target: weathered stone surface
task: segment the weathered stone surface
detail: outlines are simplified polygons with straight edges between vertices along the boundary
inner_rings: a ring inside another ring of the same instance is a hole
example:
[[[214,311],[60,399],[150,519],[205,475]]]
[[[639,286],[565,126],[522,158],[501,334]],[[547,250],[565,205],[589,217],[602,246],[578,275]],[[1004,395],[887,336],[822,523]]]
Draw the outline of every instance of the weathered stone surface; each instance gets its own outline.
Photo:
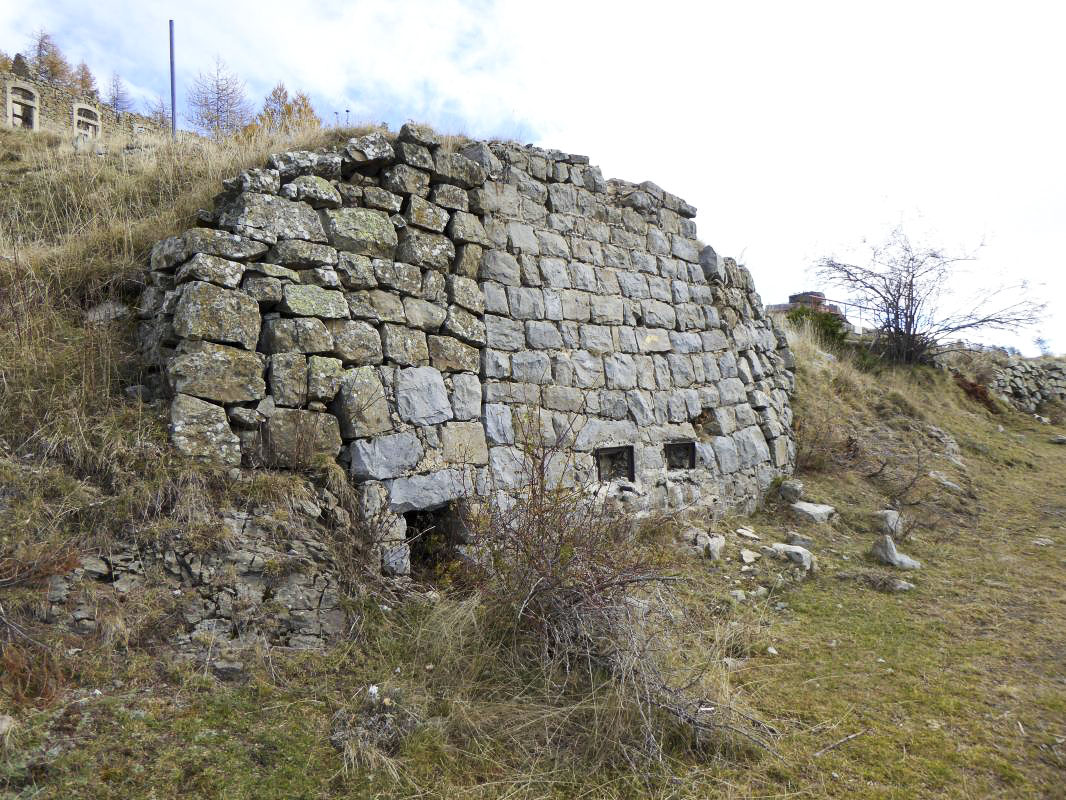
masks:
[[[387,214],[375,210],[360,208],[339,208],[322,212],[325,229],[329,241],[336,249],[374,258],[392,259],[397,246],[397,237],[395,229]]]
[[[472,214],[461,211],[454,211],[447,228],[448,235],[456,244],[465,243],[472,243],[488,247],[492,245],[480,220]]]
[[[210,283],[229,289],[237,288],[245,271],[245,264],[202,254],[196,254],[177,270],[175,278],[178,284],[190,281],[201,281]]]
[[[314,175],[300,175],[281,188],[280,194],[287,199],[306,202],[313,208],[336,208],[341,206],[342,200],[339,192],[324,178]]]
[[[433,158],[431,153],[427,147],[410,142],[405,142],[401,141],[394,145],[399,161],[410,166],[427,171],[432,170],[433,166]]]
[[[441,430],[442,452],[445,462],[483,465],[488,462],[488,452],[483,424],[477,422],[448,422]]]
[[[319,266],[335,266],[338,262],[338,254],[336,249],[327,245],[307,241],[286,239],[277,242],[264,257],[267,262],[274,264],[300,268]]]
[[[283,298],[280,307],[283,312],[296,316],[315,317],[326,319],[347,319],[350,313],[347,301],[340,291],[324,289],[318,286],[310,285],[288,284],[283,287]]]
[[[485,298],[477,283],[469,278],[458,275],[449,275],[446,282],[449,301],[475,314],[483,314],[485,310]]]
[[[912,570],[921,568],[921,563],[897,550],[893,538],[886,534],[879,537],[871,549],[870,554],[873,558],[881,563],[906,570]]]
[[[240,465],[241,455],[239,438],[231,431],[224,408],[184,394],[178,394],[172,402],[170,412],[170,438],[176,449],[184,455],[201,460],[231,466]]]
[[[348,158],[355,162],[356,168],[364,168],[376,166],[391,160],[396,156],[391,144],[385,136],[380,131],[375,131],[369,134],[350,139],[346,146],[345,151]]]
[[[252,298],[238,291],[227,290],[206,282],[194,281],[185,285],[174,312],[173,324],[175,333],[181,337],[194,340],[206,340],[224,343],[238,344],[249,350],[254,349],[259,336],[260,318],[258,303]]]
[[[405,228],[402,232],[400,241],[396,252],[398,260],[423,267],[443,271],[447,271],[455,258],[455,248],[452,241],[441,235],[430,233],[411,228]]]
[[[384,358],[394,363],[407,366],[425,365],[429,363],[429,355],[425,332],[398,325],[384,324],[381,330],[381,336]]]
[[[235,261],[245,261],[257,258],[266,253],[268,247],[261,242],[227,232],[203,228],[193,228],[180,235],[162,240],[153,247],[150,258],[151,268],[155,270],[168,270],[189,260],[194,254],[201,253]]]
[[[260,341],[260,350],[269,354],[284,352],[313,353],[327,353],[333,350],[334,344],[333,338],[323,321],[313,318],[280,319],[267,319],[263,325]]]
[[[405,164],[398,164],[386,169],[382,176],[382,188],[399,195],[413,195],[423,197],[428,195],[430,182],[429,175],[425,172]]]
[[[482,389],[479,377],[474,374],[460,373],[452,376],[452,387],[451,402],[454,418],[461,421],[481,418],[482,394]]]
[[[431,189],[429,197],[430,201],[444,208],[465,212],[469,210],[469,202],[467,192],[460,188],[449,184],[436,184]]]
[[[435,148],[440,144],[440,140],[436,133],[429,127],[424,125],[409,122],[402,125],[397,138],[400,142],[410,142],[428,148]]]
[[[382,363],[383,356],[381,338],[377,329],[368,323],[363,321],[331,320],[325,324],[333,338],[332,352],[342,360],[346,366],[357,366]]]
[[[446,309],[428,301],[413,297],[405,297],[403,301],[404,309],[408,325],[426,331],[437,331],[444,322],[447,315]]]
[[[790,505],[790,508],[796,516],[805,521],[818,524],[824,524],[830,522],[837,512],[832,506],[801,501],[798,501]]]
[[[351,467],[351,474],[359,480],[396,478],[415,468],[424,456],[424,449],[413,431],[406,431],[399,433],[354,441],[350,447]]]
[[[443,332],[450,334],[470,344],[483,347],[486,343],[486,329],[484,323],[464,309],[454,304],[448,307],[447,315],[443,327]]]
[[[474,347],[467,345],[452,337],[440,336],[428,336],[428,347],[430,363],[433,367],[443,372],[459,372],[463,371],[474,372],[478,371],[480,359],[479,351]]]
[[[307,395],[310,400],[328,403],[333,400],[338,390],[343,373],[343,365],[341,359],[319,356],[312,356],[308,359],[307,372]]]
[[[326,235],[318,215],[310,205],[300,202],[295,202],[274,195],[251,193],[243,193],[222,211],[219,217],[219,227],[273,246],[280,239],[298,239],[326,243]]]
[[[307,403],[307,358],[299,353],[277,353],[270,356],[270,367],[269,371],[270,393],[277,406],[299,408]]]
[[[416,425],[433,425],[452,419],[453,413],[441,372],[431,367],[415,367],[398,370],[396,380],[397,409],[401,419]]]
[[[469,189],[479,186],[484,183],[486,176],[485,170],[481,165],[462,155],[455,153],[448,153],[438,150],[434,155],[434,161],[433,180],[457,185],[465,189]]]
[[[449,215],[446,210],[416,195],[409,195],[403,217],[408,224],[437,233],[443,232],[449,221]]]
[[[787,560],[796,565],[805,573],[812,571],[815,567],[815,560],[811,552],[804,547],[792,544],[774,543],[768,550],[773,553],[776,557],[783,560]]]
[[[266,456],[270,462],[279,466],[298,468],[309,466],[319,457],[335,458],[343,447],[337,418],[330,414],[291,408],[277,408],[264,425],[264,447]]]
[[[390,417],[384,387],[375,368],[367,366],[346,370],[341,378],[337,394],[330,408],[338,418],[342,435],[346,438],[369,437],[391,431],[393,426]]]
[[[221,403],[235,403],[259,400],[265,395],[266,387],[263,379],[264,363],[261,355],[236,348],[205,342],[194,345],[195,349],[179,355],[170,362],[167,368],[167,376],[171,387],[175,392]]]
[[[404,513],[417,510],[431,510],[445,505],[449,502],[469,494],[472,488],[460,469],[444,469],[428,474],[394,479],[386,483],[389,493],[389,510],[395,513]]]
[[[903,531],[903,523],[901,514],[895,510],[887,509],[876,512],[874,516],[882,533],[892,536],[899,536]]]

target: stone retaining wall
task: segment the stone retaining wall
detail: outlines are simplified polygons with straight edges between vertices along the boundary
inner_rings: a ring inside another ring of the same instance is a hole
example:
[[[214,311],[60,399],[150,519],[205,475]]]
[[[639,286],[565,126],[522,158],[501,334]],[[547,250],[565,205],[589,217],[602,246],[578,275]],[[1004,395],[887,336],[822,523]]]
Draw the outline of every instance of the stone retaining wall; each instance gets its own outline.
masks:
[[[531,444],[555,450],[549,465],[554,480],[623,488],[637,509],[751,507],[776,475],[790,473],[794,458],[789,399],[792,361],[783,335],[766,316],[747,270],[696,241],[695,208],[655,185],[608,181],[584,157],[497,142],[473,142],[449,153],[425,127],[406,125],[395,140],[374,132],[332,152],[286,152],[228,182],[199,227],[156,244],[140,309],[142,347],[172,395],[171,436],[175,447],[190,456],[227,465],[297,467],[321,457],[340,459],[362,488],[366,512],[388,519],[382,567],[394,573],[407,570],[404,512],[438,508],[462,496],[516,489],[529,475]]]
[[[1036,412],[1044,402],[1051,400],[1066,402],[1066,362],[1046,361],[1010,361],[1008,365],[997,373],[989,388],[999,394],[1011,404],[1023,411]]]

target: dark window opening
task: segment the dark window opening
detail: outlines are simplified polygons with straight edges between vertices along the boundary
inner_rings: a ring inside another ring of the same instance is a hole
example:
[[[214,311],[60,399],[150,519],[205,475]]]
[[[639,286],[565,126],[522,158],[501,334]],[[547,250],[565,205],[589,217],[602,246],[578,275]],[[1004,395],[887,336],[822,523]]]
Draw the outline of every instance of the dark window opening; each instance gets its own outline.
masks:
[[[419,578],[434,581],[444,576],[447,568],[457,557],[456,545],[463,543],[464,538],[460,523],[454,511],[447,506],[437,509],[407,512],[403,515],[407,525],[406,535],[407,543],[410,549],[410,561],[412,574]]]
[[[31,105],[15,102],[13,105],[13,126],[32,130],[34,126],[34,114],[35,108]]]
[[[668,470],[683,470],[695,468],[696,458],[695,442],[674,442],[665,444],[665,459]]]
[[[634,466],[634,458],[633,447],[629,446],[620,447],[604,448],[595,451],[595,457],[599,481],[603,482],[622,479],[631,481],[635,479]]]
[[[76,112],[78,117],[92,122],[96,122],[100,119],[97,113],[89,109],[79,108]]]

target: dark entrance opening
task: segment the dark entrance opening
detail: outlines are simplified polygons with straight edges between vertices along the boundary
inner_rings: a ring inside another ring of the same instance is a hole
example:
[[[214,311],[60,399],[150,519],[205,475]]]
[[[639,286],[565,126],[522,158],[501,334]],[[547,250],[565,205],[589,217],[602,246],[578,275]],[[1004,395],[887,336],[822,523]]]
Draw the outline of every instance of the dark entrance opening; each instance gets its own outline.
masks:
[[[634,468],[634,455],[632,446],[624,446],[622,447],[601,448],[595,451],[595,457],[599,481],[604,482],[614,480],[626,480],[633,481],[635,477]]]
[[[668,470],[681,470],[694,469],[696,460],[695,442],[673,442],[665,444],[665,457],[666,465]]]
[[[455,515],[449,506],[436,509],[407,512],[403,515],[407,525],[406,537],[410,552],[411,572],[413,577],[429,580],[436,580],[443,577],[448,565],[455,561],[458,555],[454,547],[461,543]]]

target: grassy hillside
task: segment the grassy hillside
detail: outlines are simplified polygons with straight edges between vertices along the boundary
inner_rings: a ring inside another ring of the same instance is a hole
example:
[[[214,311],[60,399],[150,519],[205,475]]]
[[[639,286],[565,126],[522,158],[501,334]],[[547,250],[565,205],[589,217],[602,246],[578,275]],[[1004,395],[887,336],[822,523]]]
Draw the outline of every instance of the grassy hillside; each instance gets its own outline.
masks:
[[[343,798],[1062,797],[1066,774],[1066,449],[1049,441],[1060,428],[972,401],[946,373],[925,369],[861,372],[845,353],[826,354],[805,330],[791,333],[797,358],[796,424],[805,494],[841,512],[831,525],[800,524],[773,497],[753,518],[702,523],[727,538],[724,562],[714,564],[677,541],[685,525],[662,519],[640,531],[635,546],[674,580],[663,594],[668,620],[652,630],[664,668],[698,675],[704,697],[754,724],[765,747],[723,728],[699,740],[639,705],[622,684],[606,675],[548,667],[477,594],[443,580],[404,593],[369,585],[350,599],[355,625],[350,639],[321,654],[265,648],[247,655],[244,678],[228,682],[173,656],[165,638],[149,634],[163,618],[159,597],[132,597],[97,635],[78,636],[33,623],[49,576],[125,537],[151,538],[195,526],[205,506],[282,500],[316,477],[264,473],[253,485],[177,460],[167,447],[162,409],[126,396],[125,387],[140,382],[130,321],[89,324],[84,312],[102,301],[135,299],[140,265],[154,240],[186,228],[226,177],[284,147],[315,146],[348,132],[312,133],[297,142],[181,143],[138,153],[74,154],[56,140],[0,129],[0,257],[0,634],[0,713],[13,721],[0,738],[0,796],[27,798]],[[900,549],[923,562],[908,593],[879,591],[894,574],[864,556],[876,534],[872,514],[894,501],[909,522]],[[740,562],[742,523],[770,544],[795,531],[812,538],[818,573],[798,582],[764,556],[745,572]]]

